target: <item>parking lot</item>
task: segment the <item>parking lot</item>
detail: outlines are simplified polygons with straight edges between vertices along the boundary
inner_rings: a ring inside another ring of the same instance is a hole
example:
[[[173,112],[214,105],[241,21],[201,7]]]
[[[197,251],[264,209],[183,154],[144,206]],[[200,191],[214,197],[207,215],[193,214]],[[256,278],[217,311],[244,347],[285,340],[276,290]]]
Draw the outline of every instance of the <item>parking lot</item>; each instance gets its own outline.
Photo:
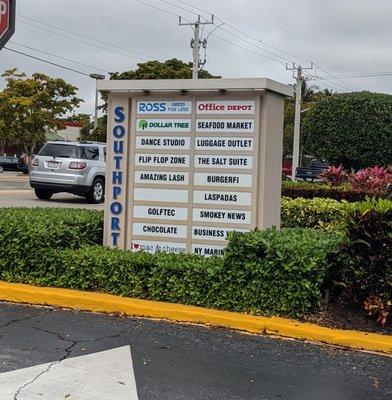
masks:
[[[17,172],[5,172],[0,175],[0,207],[52,207],[85,208],[103,210],[103,204],[97,205],[87,204],[84,198],[65,193],[55,194],[51,200],[38,200],[29,185],[28,176]]]

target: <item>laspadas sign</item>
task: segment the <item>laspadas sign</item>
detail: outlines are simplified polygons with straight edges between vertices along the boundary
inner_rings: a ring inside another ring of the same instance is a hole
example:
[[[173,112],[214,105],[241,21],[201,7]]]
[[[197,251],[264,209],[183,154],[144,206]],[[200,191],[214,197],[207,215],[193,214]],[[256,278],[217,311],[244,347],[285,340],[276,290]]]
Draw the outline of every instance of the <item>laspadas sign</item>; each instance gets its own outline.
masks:
[[[14,33],[15,29],[15,18],[16,0],[0,0],[0,49],[2,49]]]

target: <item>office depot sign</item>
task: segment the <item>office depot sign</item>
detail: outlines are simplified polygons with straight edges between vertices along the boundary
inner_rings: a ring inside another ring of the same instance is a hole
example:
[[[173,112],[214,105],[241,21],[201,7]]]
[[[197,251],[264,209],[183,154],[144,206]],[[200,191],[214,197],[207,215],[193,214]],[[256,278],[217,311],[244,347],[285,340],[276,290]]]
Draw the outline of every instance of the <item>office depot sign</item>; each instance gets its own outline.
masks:
[[[255,111],[255,101],[237,100],[239,101],[197,101],[197,113],[200,114],[253,114]]]
[[[209,80],[153,81],[100,81],[99,89],[109,92],[107,175],[104,242],[108,246],[139,251],[191,252],[205,256],[223,255],[230,231],[245,232],[280,225],[280,195],[284,97],[291,95],[291,87],[263,79],[207,79]]]

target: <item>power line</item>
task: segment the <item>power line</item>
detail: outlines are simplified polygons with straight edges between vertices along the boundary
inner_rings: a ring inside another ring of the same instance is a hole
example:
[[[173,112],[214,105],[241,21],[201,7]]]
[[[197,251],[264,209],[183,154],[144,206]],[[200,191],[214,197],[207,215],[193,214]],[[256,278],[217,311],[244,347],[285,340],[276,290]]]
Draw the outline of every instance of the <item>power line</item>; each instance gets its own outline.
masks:
[[[164,9],[149,3],[147,3],[141,0],[135,0],[136,2],[144,5],[149,7],[160,11],[173,16],[180,17],[180,15]],[[184,20],[188,22],[192,22],[191,21],[186,19],[183,17]]]
[[[304,58],[298,56],[294,54],[267,43],[254,36],[251,35],[239,29],[222,19],[218,16],[216,16],[216,19],[224,23],[225,26],[229,27],[235,31],[265,46],[285,54],[291,57],[307,62],[311,63],[311,60]],[[185,1],[181,0],[176,0],[176,1],[193,8],[197,10],[207,14],[212,15],[214,15],[204,9],[195,6]]]
[[[262,54],[249,49],[243,46],[236,43],[230,41],[214,33],[213,34],[214,36],[219,39],[227,43],[235,46],[244,50],[248,51],[248,52],[266,59],[277,62],[281,64],[282,64],[281,60]],[[208,31],[206,30],[206,32],[210,32]]]
[[[48,52],[38,49],[25,45],[19,43],[14,41],[10,40],[10,43],[24,48],[38,52],[51,56],[70,62],[86,67],[90,68],[94,70],[98,70],[106,73],[110,73],[110,71],[106,70],[77,61],[67,58]]]
[[[317,68],[324,72],[325,73],[330,77],[336,80],[357,91],[361,91],[358,88],[350,84],[349,84],[341,79],[328,72],[327,70],[323,68],[318,65],[316,65],[316,70],[317,72]]]
[[[209,12],[201,8],[195,6],[191,4],[181,0],[175,0],[178,2],[188,6],[196,10],[204,13],[209,15],[210,16],[211,16],[214,15]]]
[[[283,50],[275,46],[269,44],[243,31],[228,23],[216,15],[216,19],[224,23],[228,27],[237,32],[263,45],[285,54],[292,57],[311,63],[311,60],[298,56],[285,50]],[[360,90],[352,85],[344,81],[340,78],[330,73],[325,69],[320,66],[317,67],[323,71],[332,78],[339,81],[348,87],[355,90]],[[183,0],[175,0],[183,4],[193,8],[204,13],[212,15],[211,13],[204,9],[195,6]],[[258,48],[263,51],[267,52],[269,51],[248,42],[243,39],[239,39],[244,41],[253,46]],[[226,28],[220,28],[233,36],[238,37],[229,32]],[[272,52],[268,52],[278,58],[282,56]]]
[[[154,57],[150,55],[136,51],[134,50],[119,46],[115,44],[94,38],[74,31],[55,25],[47,23],[46,22],[19,14],[17,14],[18,16],[23,18],[40,24],[46,26],[53,28],[57,30],[65,32],[70,33],[73,35],[81,37],[92,41],[98,43],[106,45],[138,55],[149,59],[153,59]]]
[[[314,75],[308,72],[305,72],[306,76],[311,78],[311,80],[317,81],[323,84],[326,82],[335,87],[335,89],[340,90],[342,89],[347,91],[347,87],[340,84],[332,81],[328,79],[327,78],[323,79],[316,75]]]
[[[392,76],[392,72],[380,72],[376,73],[362,73],[350,75],[338,75],[335,77],[340,78],[348,79],[355,78],[360,78],[379,77]],[[320,79],[324,79],[324,77],[320,77]]]
[[[262,48],[263,47],[258,46],[251,42],[234,33],[233,33],[228,30],[224,28],[220,27],[220,31],[221,30],[242,41],[266,53],[276,57],[276,58],[280,58],[281,61],[287,61],[291,63],[293,61],[285,58],[282,58],[280,55],[270,51]],[[217,18],[217,19],[221,20],[218,18]],[[214,34],[215,36],[217,35],[215,34]]]
[[[135,56],[110,49],[91,43],[60,33],[49,29],[32,24],[28,22],[19,20],[19,22],[36,28],[44,31],[49,32],[58,36],[72,40],[81,43],[85,44],[91,47],[93,47],[110,52],[116,54],[122,55],[130,58],[137,59],[144,61],[148,60],[148,59]]]
[[[9,51],[37,60],[66,70],[74,72],[78,74],[86,76],[90,78],[90,75],[81,71],[70,68],[41,58],[22,52],[19,51],[5,46],[3,48]]]
[[[183,7],[177,5],[169,1],[165,0],[158,0],[166,4],[177,8],[183,11],[185,11],[187,12],[198,16],[198,14],[193,11],[190,10]]]

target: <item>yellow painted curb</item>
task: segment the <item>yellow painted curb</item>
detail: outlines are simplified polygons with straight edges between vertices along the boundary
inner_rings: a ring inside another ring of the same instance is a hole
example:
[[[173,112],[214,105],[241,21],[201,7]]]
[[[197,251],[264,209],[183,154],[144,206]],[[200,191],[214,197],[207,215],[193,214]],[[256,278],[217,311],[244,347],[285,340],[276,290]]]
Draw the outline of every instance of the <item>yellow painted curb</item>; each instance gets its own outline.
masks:
[[[29,285],[0,282],[0,300],[12,302],[55,306],[80,310],[111,313],[120,313],[131,316],[147,317],[217,326],[244,331],[255,334],[266,333],[292,338],[349,347],[355,349],[383,352],[392,354],[392,336],[346,330],[333,329],[316,325],[278,317],[271,317],[253,316],[241,313],[215,310],[183,305],[121,297],[107,294],[55,288],[39,287]]]

